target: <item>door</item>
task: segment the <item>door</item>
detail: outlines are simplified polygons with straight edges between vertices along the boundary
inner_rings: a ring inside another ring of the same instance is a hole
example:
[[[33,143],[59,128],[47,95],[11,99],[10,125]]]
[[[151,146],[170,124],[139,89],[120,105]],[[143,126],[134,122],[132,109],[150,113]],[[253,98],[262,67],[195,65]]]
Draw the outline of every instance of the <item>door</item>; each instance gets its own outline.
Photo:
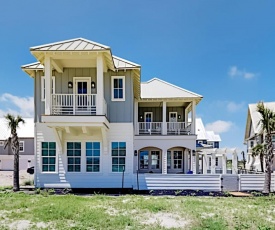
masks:
[[[75,100],[76,104],[76,111],[85,111],[87,110],[90,103],[89,99],[88,94],[90,94],[90,79],[86,79],[84,78],[82,79],[75,79],[75,92],[76,96]]]
[[[153,122],[153,113],[151,112],[145,112],[144,115],[145,129],[147,132],[151,132],[151,127],[152,129],[151,125],[151,122]]]
[[[167,167],[168,173],[177,173],[182,172],[184,171],[183,162],[183,151],[179,150],[176,150],[172,151],[167,151]]]
[[[169,120],[168,131],[177,131],[178,127],[176,126],[178,126],[177,121],[177,112],[169,112]]]
[[[160,173],[161,171],[161,152],[158,150],[144,150],[139,152],[139,170],[146,173],[151,172]]]
[[[177,122],[177,112],[169,112],[169,122]]]

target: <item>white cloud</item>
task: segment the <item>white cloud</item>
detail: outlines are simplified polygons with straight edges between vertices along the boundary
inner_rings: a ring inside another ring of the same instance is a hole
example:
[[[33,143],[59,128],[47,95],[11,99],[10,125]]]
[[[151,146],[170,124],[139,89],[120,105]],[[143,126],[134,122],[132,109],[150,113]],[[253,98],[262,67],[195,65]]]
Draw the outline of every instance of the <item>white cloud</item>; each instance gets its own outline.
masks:
[[[251,79],[255,77],[256,77],[257,74],[256,73],[248,72],[244,69],[244,70],[237,69],[239,68],[237,66],[234,66],[230,67],[230,68],[228,72],[228,75],[233,78],[234,77],[241,77],[247,79]]]
[[[233,124],[231,121],[226,121],[218,120],[216,121],[215,121],[211,123],[209,123],[205,125],[205,129],[209,131],[215,131],[213,132],[220,134],[218,133],[223,133],[227,132],[232,128]]]
[[[7,93],[5,93],[0,96],[0,102],[3,102],[0,104],[4,105],[5,103],[5,108],[1,108],[0,111],[0,115],[3,116],[7,114],[7,113],[11,113],[15,115],[19,115],[23,117],[33,117],[34,111],[34,98],[32,97],[20,97]]]
[[[228,103],[227,101],[227,106],[226,106],[228,111],[231,112],[237,112],[243,109],[245,105],[245,104],[244,102],[238,103],[232,102],[234,101],[229,101]]]

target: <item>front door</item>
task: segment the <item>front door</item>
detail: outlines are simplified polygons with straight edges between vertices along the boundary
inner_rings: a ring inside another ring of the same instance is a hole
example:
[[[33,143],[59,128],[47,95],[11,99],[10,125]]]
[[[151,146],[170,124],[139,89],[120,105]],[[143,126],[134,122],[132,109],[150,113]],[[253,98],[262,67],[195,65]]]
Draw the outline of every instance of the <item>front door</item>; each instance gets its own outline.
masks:
[[[169,115],[169,122],[177,122],[177,112],[170,112]]]
[[[161,171],[161,154],[160,150],[144,150],[139,152],[139,169],[141,172],[145,172],[147,173],[151,172],[160,173]]]
[[[172,151],[167,151],[167,167],[168,173],[176,173],[183,172],[184,167],[183,166],[183,151],[179,150],[176,150]]]
[[[78,79],[75,79],[75,84],[74,82],[75,88],[75,94],[76,111],[80,112],[83,111],[87,111],[88,108],[90,104],[90,100],[89,99],[88,94],[90,94],[90,79],[86,78],[82,78]]]

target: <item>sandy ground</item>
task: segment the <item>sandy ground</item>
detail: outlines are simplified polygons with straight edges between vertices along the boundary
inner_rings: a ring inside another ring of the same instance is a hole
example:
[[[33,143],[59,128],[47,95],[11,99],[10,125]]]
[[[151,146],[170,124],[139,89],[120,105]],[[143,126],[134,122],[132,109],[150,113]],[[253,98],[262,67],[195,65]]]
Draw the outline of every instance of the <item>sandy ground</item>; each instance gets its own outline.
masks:
[[[13,184],[13,171],[0,171],[0,187],[7,186],[12,186]],[[26,170],[22,170],[19,172],[20,180],[20,185],[23,185],[23,182],[26,181],[33,180],[34,176],[27,173]]]

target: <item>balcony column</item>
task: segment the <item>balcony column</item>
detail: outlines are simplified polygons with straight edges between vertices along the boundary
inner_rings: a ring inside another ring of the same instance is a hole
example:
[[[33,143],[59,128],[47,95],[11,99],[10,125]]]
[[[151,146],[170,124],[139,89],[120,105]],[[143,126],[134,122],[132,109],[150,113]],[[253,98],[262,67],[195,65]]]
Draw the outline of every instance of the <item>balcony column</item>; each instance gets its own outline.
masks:
[[[163,114],[162,118],[163,116],[162,129],[162,135],[167,135],[167,129],[166,114],[166,108],[167,110],[166,105],[166,101],[163,101],[163,108],[162,106],[163,110]]]
[[[100,52],[97,56],[97,87],[96,104],[96,115],[103,115],[104,105],[103,106],[104,100],[104,85],[103,68],[103,58],[101,53]]]
[[[167,149],[162,149],[162,174],[167,174]]]
[[[45,79],[45,115],[50,115],[51,113],[51,105],[52,83],[52,72],[51,61],[50,57],[47,57],[46,55],[44,63]],[[41,90],[43,90],[42,88]]]
[[[134,128],[135,132],[134,130],[135,135],[138,135],[139,134],[139,130],[138,117],[138,102],[135,98],[134,111],[134,126],[135,130]]]
[[[216,149],[213,153],[212,151],[211,158],[211,174],[216,174],[216,151],[217,151]]]
[[[192,117],[191,130],[191,134],[195,135],[196,133],[196,126],[195,122],[196,124],[195,118],[196,120],[196,102],[194,101],[192,101]]]
[[[208,165],[207,154],[206,152],[203,152],[202,157],[202,162],[203,170],[203,174],[207,174]]]
[[[232,154],[232,174],[238,174],[238,158],[236,150],[234,150]]]

